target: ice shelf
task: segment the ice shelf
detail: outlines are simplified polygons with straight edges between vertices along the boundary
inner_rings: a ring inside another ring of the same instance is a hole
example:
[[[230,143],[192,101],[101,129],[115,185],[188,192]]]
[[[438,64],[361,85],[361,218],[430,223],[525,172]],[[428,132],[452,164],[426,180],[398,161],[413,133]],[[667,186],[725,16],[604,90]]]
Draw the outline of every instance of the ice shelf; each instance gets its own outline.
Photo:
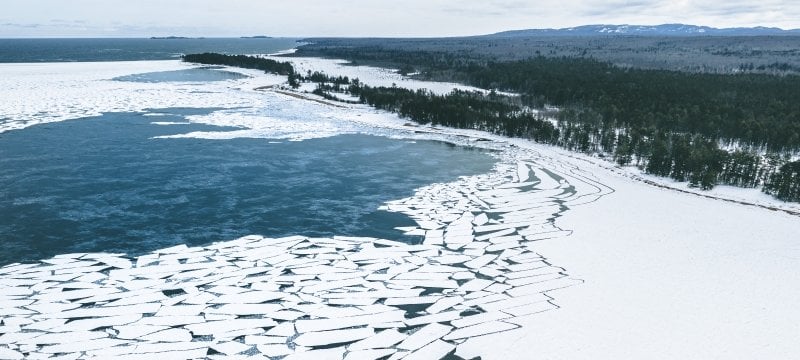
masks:
[[[553,219],[568,209],[569,200],[579,196],[599,196],[603,194],[578,193],[569,188],[569,170],[541,160],[530,150],[507,147],[492,173],[462,178],[452,183],[427,185],[408,198],[388,202],[384,207],[409,215],[418,225],[401,229],[425,238],[419,246],[382,239],[337,236],[326,238],[250,236],[202,247],[177,246],[132,258],[119,254],[65,254],[33,264],[13,264],[0,268],[0,358],[42,358],[56,355],[65,358],[210,358],[260,355],[290,359],[376,359],[381,358],[440,359],[454,352],[466,339],[500,332],[521,331],[513,319],[559,308],[554,290],[582,283],[535,251],[538,241],[570,235],[570,231],[558,228]]]

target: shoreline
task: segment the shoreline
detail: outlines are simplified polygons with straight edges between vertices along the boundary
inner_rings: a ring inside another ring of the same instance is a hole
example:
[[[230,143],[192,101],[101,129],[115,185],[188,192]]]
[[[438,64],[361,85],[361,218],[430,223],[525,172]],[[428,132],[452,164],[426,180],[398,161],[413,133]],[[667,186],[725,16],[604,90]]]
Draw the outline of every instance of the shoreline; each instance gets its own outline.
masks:
[[[463,358],[512,359],[529,357],[531,344],[542,358],[579,359],[587,357],[655,358],[720,357],[726,358],[787,357],[800,352],[790,335],[800,328],[800,317],[790,300],[800,295],[800,277],[791,271],[800,265],[800,251],[791,242],[797,223],[796,215],[772,212],[653,186],[608,167],[606,161],[531,142],[468,130],[408,126],[402,118],[355,105],[352,121],[402,131],[398,136],[408,139],[432,137],[462,145],[496,148],[504,159],[489,173],[420,188],[412,197],[389,202],[386,208],[413,215],[419,226],[406,231],[425,234],[426,243],[416,246],[378,240],[335,237],[328,239],[247,237],[199,248],[178,247],[156,251],[133,260],[117,255],[64,255],[33,266],[20,265],[13,269],[22,279],[51,280],[59,273],[78,274],[83,281],[103,275],[115,286],[132,281],[151,281],[131,294],[111,293],[92,298],[98,306],[87,314],[99,317],[72,321],[52,328],[63,343],[32,347],[32,338],[16,340],[13,350],[88,350],[84,355],[136,357],[136,353],[121,353],[136,339],[143,338],[141,357],[166,355],[165,350],[197,354],[209,348],[231,356],[244,345],[261,352],[285,353],[290,360],[329,356],[340,359],[345,351],[383,351],[384,356],[423,354],[455,354]],[[81,331],[98,324],[129,333],[134,323],[157,331],[132,338],[66,339],[63,331]],[[82,281],[52,281],[44,289],[22,282],[7,292],[20,298],[49,296],[70,286],[85,286]],[[156,346],[149,343],[169,332],[185,339],[187,333],[211,333],[215,339],[187,349],[177,344]],[[343,339],[352,344],[374,343],[392,336],[394,352],[363,346],[314,349]],[[17,319],[30,315],[32,304],[12,303]],[[273,320],[239,322],[238,316],[251,316],[254,308]],[[272,298],[279,308],[247,303],[247,297]],[[407,317],[394,308],[413,305],[424,312]],[[184,294],[164,295],[165,290],[175,278]],[[217,307],[226,309],[201,319],[198,310]],[[369,322],[341,328],[355,317]],[[2,267],[0,280],[9,279],[9,267]],[[418,330],[410,334],[395,330],[410,326]],[[183,301],[188,315],[175,315]],[[123,305],[131,314],[113,315]],[[146,318],[169,317],[160,324]],[[107,276],[98,267],[114,267]],[[424,293],[402,292],[417,288],[426,289]],[[570,186],[576,192],[561,199]],[[224,297],[224,303],[214,303],[212,298]],[[203,304],[188,304],[193,297]],[[31,324],[19,320],[20,329]],[[392,292],[351,295],[376,291]]]
[[[465,177],[448,184],[433,184],[419,189],[412,197],[387,202],[387,210],[406,213],[419,225],[405,231],[426,237],[422,244],[414,245],[373,238],[340,237],[324,238],[291,237],[272,239],[254,235],[195,248],[176,246],[133,258],[120,254],[65,254],[33,264],[13,264],[0,268],[0,281],[15,284],[2,289],[8,294],[20,294],[19,301],[0,305],[0,312],[26,319],[0,337],[14,354],[73,353],[82,357],[101,356],[130,357],[164,355],[164,350],[179,356],[203,356],[210,349],[228,355],[254,351],[270,356],[288,355],[287,359],[341,358],[345,351],[382,351],[389,355],[443,357],[471,337],[517,330],[521,327],[508,319],[559,309],[554,291],[582,283],[535,251],[537,242],[571,235],[554,223],[578,194],[602,197],[604,193],[584,193],[566,179],[571,175],[557,166],[545,170],[544,157],[534,151],[492,142],[502,150],[501,160],[490,173]],[[392,335],[392,348],[362,345]],[[158,346],[163,330],[181,340]],[[68,333],[85,332],[89,338],[72,341]],[[213,341],[184,342],[197,335],[213,337]],[[56,322],[56,326],[38,332],[40,322]],[[139,336],[127,335],[142,327],[151,327]],[[93,328],[113,328],[99,336]],[[53,275],[63,273],[75,274],[67,280]],[[261,343],[265,337],[279,338],[278,342]],[[350,345],[329,348],[338,342]],[[72,287],[86,290],[63,291]],[[533,200],[519,203],[520,197]],[[132,284],[145,281],[144,287]]]

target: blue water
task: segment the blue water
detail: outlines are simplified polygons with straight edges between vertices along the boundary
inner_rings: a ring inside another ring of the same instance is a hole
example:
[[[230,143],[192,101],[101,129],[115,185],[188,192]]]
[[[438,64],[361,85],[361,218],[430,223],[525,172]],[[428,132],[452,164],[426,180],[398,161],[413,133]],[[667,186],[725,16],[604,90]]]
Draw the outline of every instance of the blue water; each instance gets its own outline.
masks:
[[[273,39],[249,38],[245,39],[235,38],[209,38],[205,39],[0,39],[0,63],[9,62],[38,62],[113,61],[162,60],[179,58],[181,54],[212,52],[232,54],[257,54],[272,53],[297,47],[296,39],[277,38]]]
[[[295,234],[313,236],[350,235],[375,236],[414,242],[392,227],[414,225],[407,216],[375,210],[384,201],[410,196],[415,188],[436,182],[454,181],[458,176],[486,173],[495,162],[487,152],[430,141],[411,142],[364,135],[346,135],[300,142],[271,143],[264,139],[205,140],[195,139],[152,139],[161,135],[226,129],[196,124],[160,126],[151,121],[185,121],[185,115],[208,113],[214,109],[170,109],[171,116],[149,117],[136,113],[112,113],[97,117],[41,125],[0,134],[0,264],[41,259],[61,253],[106,251],[138,254],[178,244],[200,245],[250,234],[260,234],[273,237]]]
[[[219,70],[215,67],[201,67],[182,70],[165,71],[145,73],[127,75],[118,77],[113,79],[119,81],[143,82],[147,83],[170,82],[200,82],[221,81],[233,79],[240,79],[248,76],[242,74],[229,71]]]

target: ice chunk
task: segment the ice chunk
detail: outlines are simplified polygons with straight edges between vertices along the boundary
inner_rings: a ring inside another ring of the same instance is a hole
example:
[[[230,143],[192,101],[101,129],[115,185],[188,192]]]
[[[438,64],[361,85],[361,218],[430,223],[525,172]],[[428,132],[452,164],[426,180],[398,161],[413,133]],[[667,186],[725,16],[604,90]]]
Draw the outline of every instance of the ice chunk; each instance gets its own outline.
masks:
[[[279,336],[257,335],[249,335],[244,337],[244,343],[249,344],[255,345],[264,344],[286,344],[288,338],[284,336]]]
[[[483,323],[457,329],[443,337],[444,340],[455,340],[479,336],[512,330],[518,328],[518,325],[508,323],[500,321],[492,321]]]
[[[438,360],[443,358],[452,351],[457,347],[455,345],[439,340],[433,342],[410,354],[403,358],[405,360]]]
[[[303,333],[292,341],[296,344],[309,347],[328,346],[335,344],[348,343],[364,339],[374,335],[374,330],[371,328],[354,328],[356,329],[336,330]]]
[[[27,340],[21,340],[16,343],[21,344],[31,344],[46,345],[61,344],[65,343],[87,341],[105,338],[109,338],[109,334],[101,331],[78,331],[76,332],[46,333]]]
[[[171,316],[159,316],[145,317],[133,324],[136,325],[148,325],[175,326],[179,326],[188,324],[192,324],[201,323],[208,319],[201,316],[169,315]]]
[[[351,327],[364,326],[376,323],[385,323],[405,320],[405,311],[401,310],[395,310],[381,313],[346,317],[341,318],[325,319],[301,320],[295,321],[296,330],[301,333],[319,331],[343,329]]]
[[[128,315],[124,315],[105,317],[87,319],[75,320],[58,327],[57,331],[75,331],[92,330],[97,328],[114,326],[119,325],[124,325],[134,323],[142,318],[142,314],[132,314]]]
[[[129,341],[125,340],[105,338],[91,340],[70,342],[47,346],[44,346],[38,350],[38,352],[50,354],[69,353],[100,349],[109,348],[130,343]]]
[[[297,352],[292,354],[285,357],[284,360],[340,360],[343,358],[345,351],[345,347],[338,347],[338,348],[319,350],[314,350],[303,352]]]
[[[209,302],[213,304],[258,304],[282,298],[287,294],[281,292],[269,291],[249,291],[244,293],[223,295]]]
[[[233,355],[241,353],[247,351],[253,347],[239,342],[233,341],[227,341],[225,342],[219,342],[211,345],[210,348],[226,355]]]
[[[437,313],[450,308],[454,306],[463,302],[464,298],[460,296],[451,296],[449,297],[445,297],[439,300],[435,303],[427,308],[426,307],[426,311],[430,314]]]
[[[136,340],[143,340],[157,342],[188,342],[192,341],[192,334],[187,330],[180,328],[172,328],[157,332],[147,335],[143,336]]]
[[[559,289],[582,283],[582,281],[565,277],[559,278],[559,279],[547,281],[516,287],[507,291],[508,294],[512,296],[522,296]]]
[[[492,311],[484,313],[468,316],[462,318],[451,322],[452,325],[458,328],[466,327],[492,321],[501,320],[513,317],[513,315],[504,312],[498,311]]]
[[[489,220],[487,215],[484,213],[480,213],[482,214],[477,215],[472,222],[473,222],[474,225],[479,226],[486,224]]]
[[[387,357],[395,353],[397,351],[393,349],[370,349],[372,350],[367,350],[349,351],[343,360],[375,360]]]
[[[469,292],[480,291],[486,288],[494,283],[494,281],[483,279],[473,279],[462,285],[456,291],[465,292]]]
[[[470,261],[466,262],[464,265],[470,268],[474,269],[478,269],[483,267],[487,265],[493,261],[497,258],[497,255],[495,255],[487,254]]]
[[[545,294],[539,293],[532,294],[518,297],[513,297],[509,299],[492,302],[478,305],[483,309],[487,311],[499,311],[504,309],[509,308],[542,302],[546,302],[552,299]]]
[[[260,353],[268,357],[272,358],[284,356],[289,355],[295,352],[286,344],[282,343],[280,344],[257,344],[256,347]]]
[[[113,328],[118,331],[116,337],[122,339],[138,339],[146,335],[158,332],[164,330],[169,329],[169,326],[149,325],[123,325],[121,326],[114,326]]]
[[[162,306],[154,316],[197,316],[201,313],[206,309],[206,305],[175,305],[171,306]]]
[[[291,322],[284,322],[267,331],[264,335],[273,336],[282,336],[287,337],[292,336],[296,334],[295,325]]]
[[[0,359],[15,360],[20,360],[24,358],[23,354],[17,351],[3,347],[0,347]]]
[[[384,302],[385,305],[395,306],[402,305],[411,305],[428,304],[432,304],[436,302],[442,298],[442,296],[434,295],[430,296],[411,297],[403,298],[387,298]]]
[[[209,308],[205,310],[205,314],[214,314],[235,315],[239,316],[248,315],[260,315],[279,311],[284,308],[279,304],[238,304],[226,304],[218,308]]]
[[[389,348],[409,337],[406,335],[401,333],[394,329],[388,329],[375,334],[375,335],[354,343],[348,346],[348,351],[353,351],[370,349]]]
[[[425,289],[414,289],[396,290],[388,289],[386,290],[365,291],[359,292],[335,293],[329,293],[320,295],[320,297],[324,299],[345,298],[389,298],[418,297]]]
[[[558,308],[558,307],[549,302],[539,302],[537,303],[529,304],[516,307],[508,308],[501,310],[504,312],[512,315],[517,317],[534,314],[551,310]]]
[[[210,321],[197,324],[191,324],[184,327],[190,330],[195,336],[206,335],[211,335],[238,330],[257,328],[265,328],[277,326],[277,322],[271,319],[234,319],[232,320]]]
[[[417,280],[396,280],[394,279],[387,282],[388,284],[392,284],[410,287],[436,288],[443,289],[455,289],[459,287],[456,281],[452,280],[421,279]]]
[[[411,351],[416,350],[441,338],[450,333],[452,327],[450,326],[435,323],[424,326],[397,345],[397,348]]]
[[[462,311],[454,310],[455,311],[450,311],[421,316],[405,320],[405,323],[409,326],[415,326],[432,323],[443,322],[447,322],[461,318],[460,313]]]
[[[161,303],[146,303],[137,305],[119,306],[82,308],[78,309],[49,314],[48,316],[52,318],[80,318],[103,317],[136,314],[155,314],[161,307]]]

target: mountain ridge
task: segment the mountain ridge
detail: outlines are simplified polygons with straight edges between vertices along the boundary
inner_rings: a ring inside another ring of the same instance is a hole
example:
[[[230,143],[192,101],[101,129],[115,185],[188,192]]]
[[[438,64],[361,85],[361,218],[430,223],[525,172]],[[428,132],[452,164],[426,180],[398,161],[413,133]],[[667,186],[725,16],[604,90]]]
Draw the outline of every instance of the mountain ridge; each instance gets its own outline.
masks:
[[[775,27],[749,27],[717,28],[706,26],[691,25],[676,23],[674,24],[648,25],[635,25],[623,24],[619,25],[605,24],[598,24],[564,28],[526,29],[506,31],[484,35],[488,37],[514,37],[537,36],[754,36],[777,35],[800,35],[800,29],[791,29],[787,30]]]

